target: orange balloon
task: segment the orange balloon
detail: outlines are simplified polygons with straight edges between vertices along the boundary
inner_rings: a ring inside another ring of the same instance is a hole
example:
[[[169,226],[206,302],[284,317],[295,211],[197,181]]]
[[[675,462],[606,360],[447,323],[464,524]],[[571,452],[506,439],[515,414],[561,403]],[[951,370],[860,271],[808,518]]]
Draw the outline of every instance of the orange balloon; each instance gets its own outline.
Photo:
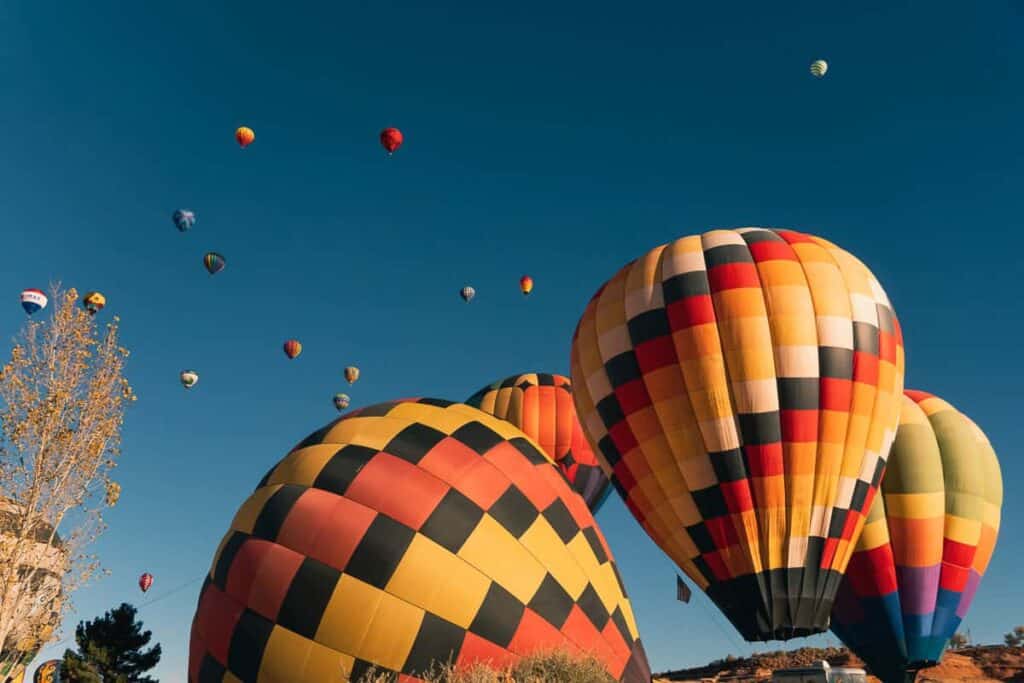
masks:
[[[242,148],[246,147],[254,141],[255,137],[254,131],[250,128],[245,126],[240,126],[235,133],[235,139]]]

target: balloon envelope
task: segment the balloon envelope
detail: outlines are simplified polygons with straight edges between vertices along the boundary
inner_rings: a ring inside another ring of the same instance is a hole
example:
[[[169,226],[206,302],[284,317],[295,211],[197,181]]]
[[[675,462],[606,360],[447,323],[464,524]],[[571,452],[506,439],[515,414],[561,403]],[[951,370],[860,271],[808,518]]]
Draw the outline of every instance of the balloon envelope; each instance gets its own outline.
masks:
[[[358,367],[353,366],[349,366],[344,369],[344,376],[346,380],[350,385],[359,379],[360,375],[360,371]]]
[[[147,592],[152,585],[153,581],[153,577],[150,573],[145,573],[140,576],[138,583],[140,588],[144,593]]]
[[[534,284],[533,278],[528,275],[523,275],[520,280],[520,286],[521,290],[524,295],[528,295],[532,291]]]
[[[346,394],[340,393],[335,395],[333,401],[336,409],[340,411],[346,409],[350,404],[350,397]]]
[[[217,552],[201,592],[191,632],[188,680],[277,680],[298,683],[360,679],[369,668],[419,677],[436,662],[467,666],[477,662],[511,663],[526,654],[552,648],[592,652],[616,681],[649,683],[651,676],[631,608],[605,540],[587,509],[532,441],[513,426],[466,405],[433,399],[407,399],[351,411],[303,440],[266,475],[235,516]]]
[[[583,432],[573,402],[571,381],[564,376],[542,373],[533,373],[512,376],[486,386],[467,399],[465,403],[511,423],[540,445],[543,450],[558,466],[571,488],[581,495],[591,511],[596,512],[611,489],[608,478],[600,466]]]
[[[194,212],[187,210],[177,210],[173,213],[172,218],[173,222],[180,232],[185,232],[192,228],[196,220]]]
[[[235,138],[237,142],[243,149],[254,141],[255,137],[254,131],[250,128],[245,126],[240,126],[235,133]]]
[[[45,661],[36,670],[33,679],[33,683],[61,683],[64,679],[62,676],[62,660],[56,659]]]
[[[465,286],[460,291],[460,295],[467,303],[471,301],[475,296],[475,289],[470,286]]]
[[[859,538],[832,614],[832,629],[880,678],[902,680],[904,671],[936,664],[968,610],[993,553],[999,528],[1003,493],[1000,467],[990,442],[974,423],[944,400],[922,391],[905,391],[899,427],[879,494],[874,500],[865,530]]]
[[[186,389],[190,389],[198,382],[199,376],[195,371],[187,370],[180,373],[180,380],[182,384]]]
[[[302,345],[298,340],[290,339],[285,342],[283,346],[283,350],[286,356],[290,359],[296,358],[302,352]]]
[[[397,150],[402,145],[404,138],[402,133],[396,128],[385,128],[380,135],[380,141],[383,147],[391,154]]]
[[[99,292],[94,291],[88,293],[83,297],[82,302],[83,306],[89,314],[93,315],[104,308],[106,304],[105,296]]]
[[[870,492],[877,486],[898,421],[904,362],[900,329],[886,294],[867,268],[851,255],[823,239],[783,229],[741,228],[685,237],[657,248],[624,267],[595,294],[579,322],[572,345],[571,370],[576,408],[600,463],[640,525],[698,587],[707,593],[747,640],[783,639],[825,631],[837,588],[862,525]]]
[[[46,307],[48,300],[47,296],[41,290],[35,289],[24,289],[21,294],[20,299],[22,307],[28,315],[32,315]]]
[[[211,275],[218,273],[223,270],[226,265],[226,262],[223,256],[215,252],[208,252],[204,257],[203,262],[205,267]]]

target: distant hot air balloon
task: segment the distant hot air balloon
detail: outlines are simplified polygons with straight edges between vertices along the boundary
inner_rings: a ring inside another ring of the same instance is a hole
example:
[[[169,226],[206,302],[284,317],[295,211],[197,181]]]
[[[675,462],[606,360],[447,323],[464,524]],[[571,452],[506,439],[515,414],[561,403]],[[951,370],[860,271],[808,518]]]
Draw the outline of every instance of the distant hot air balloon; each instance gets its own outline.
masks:
[[[139,579],[138,584],[143,593],[147,592],[153,584],[153,576],[148,573],[143,573]]]
[[[223,270],[226,265],[226,261],[223,256],[215,252],[208,252],[204,257],[203,262],[205,267],[211,275],[213,275]]]
[[[172,214],[172,219],[175,225],[180,232],[184,232],[190,230],[195,223],[196,219],[194,212],[187,210],[177,210]]]
[[[488,663],[514,664],[524,657],[548,650],[591,654],[608,674],[585,679],[648,683],[652,678],[631,605],[607,542],[590,512],[533,442],[512,425],[465,405],[436,399],[406,399],[350,411],[304,439],[264,476],[231,521],[201,589],[190,636],[187,681],[287,681],[291,683],[361,680],[372,666],[386,680],[418,681],[433,678],[425,672],[449,660],[459,668]]]
[[[62,676],[63,668],[63,661],[60,659],[53,659],[45,662],[36,669],[33,679],[33,683],[62,683],[66,679]]]
[[[47,306],[48,299],[44,292],[38,289],[24,289],[21,294],[21,304],[26,313],[30,316]]]
[[[476,293],[474,288],[470,286],[466,286],[461,289],[460,294],[464,301],[468,303],[474,298]]]
[[[827,61],[820,59],[813,61],[810,67],[810,73],[817,78],[823,78],[828,69]]]
[[[743,228],[695,234],[656,248],[624,267],[597,291],[579,321],[572,344],[571,373],[576,409],[598,458],[628,508],[648,534],[713,601],[748,641],[786,639],[826,631],[834,596],[864,522],[871,491],[877,487],[899,419],[904,363],[901,330],[884,290],[862,262],[824,239],[784,229]]]
[[[346,380],[350,385],[357,381],[360,375],[360,371],[358,367],[354,366],[349,366],[344,369],[344,376]]]
[[[966,615],[991,558],[999,530],[1003,492],[1000,465],[988,438],[972,421],[947,402],[928,393],[908,390],[903,397],[900,423],[881,486],[881,495],[875,496],[864,531],[858,540],[833,610],[831,626],[836,635],[884,682],[911,680],[906,674],[936,664]]]
[[[590,510],[596,513],[611,490],[608,479],[592,450],[578,419],[572,396],[572,387],[569,379],[559,375],[543,373],[530,373],[511,376],[486,386],[467,399],[465,403],[511,423],[537,442],[549,457],[554,461],[572,489],[581,495]]]
[[[238,144],[243,148],[245,148],[253,142],[255,138],[254,132],[250,127],[242,126],[235,131],[235,138]]]
[[[103,294],[97,291],[93,291],[86,294],[82,300],[82,305],[90,315],[94,315],[105,307],[106,303],[106,300]]]
[[[190,389],[198,382],[199,376],[195,371],[187,370],[180,373],[180,380],[182,384],[186,389]]]
[[[403,144],[403,134],[396,128],[389,127],[383,130],[380,134],[380,142],[390,155],[394,153]]]
[[[347,394],[339,393],[334,396],[333,401],[336,409],[340,411],[346,409],[350,404],[350,398]]]
[[[284,352],[289,359],[294,359],[302,352],[302,344],[298,341],[294,339],[289,339],[284,343],[283,348]]]
[[[534,284],[533,278],[529,275],[525,275],[520,278],[520,288],[524,296],[529,295],[533,288]]]

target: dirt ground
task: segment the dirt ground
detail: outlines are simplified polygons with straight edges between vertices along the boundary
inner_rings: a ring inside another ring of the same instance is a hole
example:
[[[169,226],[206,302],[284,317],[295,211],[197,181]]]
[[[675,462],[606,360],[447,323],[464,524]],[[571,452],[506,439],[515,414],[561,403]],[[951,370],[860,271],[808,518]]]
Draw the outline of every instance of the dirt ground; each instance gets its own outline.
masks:
[[[710,683],[760,683],[770,681],[772,670],[807,666],[824,659],[834,666],[863,667],[863,663],[844,648],[813,649],[805,648],[789,652],[776,652],[757,654],[750,658],[736,659],[732,661],[718,661],[703,667],[656,674],[653,683],[663,683],[688,681]],[[916,683],[930,683],[943,681],[958,681],[975,683],[1024,682],[1024,648],[1000,646],[966,647],[947,652],[938,666],[919,672]],[[877,678],[868,676],[870,683],[880,683]]]

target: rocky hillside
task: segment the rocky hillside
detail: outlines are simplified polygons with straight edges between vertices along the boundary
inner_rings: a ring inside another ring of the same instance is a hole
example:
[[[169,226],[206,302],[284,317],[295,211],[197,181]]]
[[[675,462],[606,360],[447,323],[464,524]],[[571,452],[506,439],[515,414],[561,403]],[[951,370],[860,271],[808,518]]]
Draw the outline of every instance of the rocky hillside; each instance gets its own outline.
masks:
[[[662,673],[655,676],[655,683],[682,682],[758,683],[770,681],[772,671],[776,669],[802,667],[824,659],[834,666],[863,667],[863,663],[844,648],[830,648],[824,649],[805,648],[787,652],[780,651],[755,655],[749,658],[721,660],[703,667]],[[1024,648],[1000,646],[967,647],[947,652],[938,666],[918,673],[917,683],[929,683],[943,681],[960,681],[976,683],[996,683],[1002,681],[1024,682]],[[878,683],[878,679],[869,676],[870,683]]]

